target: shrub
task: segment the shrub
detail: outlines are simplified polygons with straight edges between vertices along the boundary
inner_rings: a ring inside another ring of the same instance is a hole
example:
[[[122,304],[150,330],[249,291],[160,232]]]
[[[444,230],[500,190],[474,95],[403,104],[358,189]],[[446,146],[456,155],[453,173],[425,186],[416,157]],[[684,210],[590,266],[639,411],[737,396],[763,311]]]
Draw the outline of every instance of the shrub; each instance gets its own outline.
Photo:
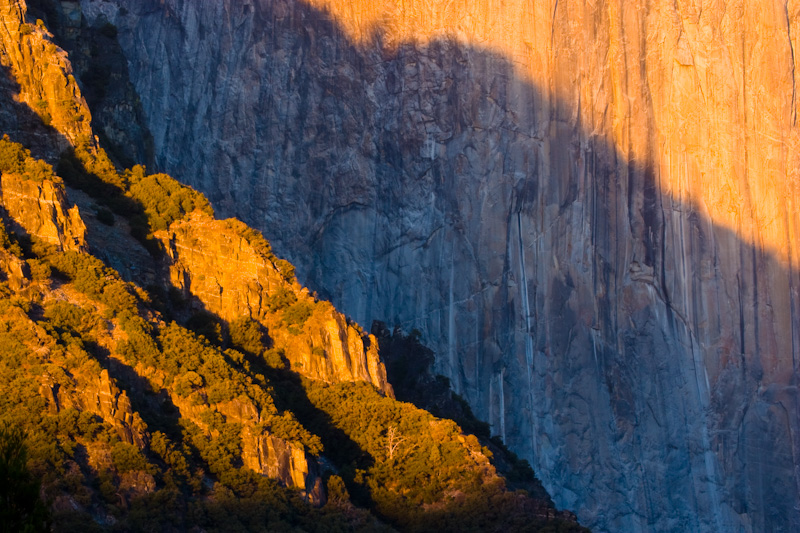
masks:
[[[272,348],[264,352],[263,356],[264,360],[269,367],[276,369],[285,369],[287,366],[287,362],[285,354],[283,349],[277,348]]]
[[[297,301],[283,311],[282,320],[285,325],[289,326],[290,331],[301,328],[311,316],[313,312],[313,304],[307,301]]]
[[[28,451],[25,442],[25,435],[21,429],[4,424],[0,428],[0,520],[4,531],[49,531],[46,509],[39,497],[39,481],[29,473],[27,466]]]
[[[29,259],[28,261],[32,278],[37,281],[44,281],[49,280],[52,274],[52,270],[50,266],[46,263],[40,260],[36,259]]]
[[[142,177],[143,170],[135,169],[128,175],[133,181],[128,194],[143,206],[151,232],[166,229],[173,222],[181,219],[197,209],[213,217],[213,210],[205,196],[191,188],[184,186],[166,174],[158,174]]]
[[[292,283],[295,279],[295,267],[288,261],[284,259],[277,259],[274,264],[283,277],[287,282]]]
[[[343,504],[350,501],[350,496],[348,492],[343,479],[337,475],[331,475],[328,479],[326,483],[328,502],[331,504]]]
[[[221,346],[224,342],[224,335],[221,320],[214,314],[204,310],[195,312],[186,323],[187,328],[202,336],[210,342]]]
[[[118,472],[123,473],[134,471],[144,471],[152,474],[155,473],[155,468],[150,464],[147,461],[136,446],[123,442],[117,442],[113,447],[111,451],[112,460]]]
[[[243,316],[229,323],[229,333],[231,344],[233,347],[251,356],[260,356],[268,343],[267,332],[261,324],[247,316]]]
[[[0,173],[14,173],[37,182],[41,182],[47,179],[60,183],[60,180],[54,175],[52,167],[44,161],[35,159],[31,155],[30,151],[24,148],[21,144],[10,141],[6,134],[0,141]]]
[[[293,291],[283,286],[280,286],[266,299],[265,306],[268,311],[272,313],[287,308],[297,302],[297,298]]]

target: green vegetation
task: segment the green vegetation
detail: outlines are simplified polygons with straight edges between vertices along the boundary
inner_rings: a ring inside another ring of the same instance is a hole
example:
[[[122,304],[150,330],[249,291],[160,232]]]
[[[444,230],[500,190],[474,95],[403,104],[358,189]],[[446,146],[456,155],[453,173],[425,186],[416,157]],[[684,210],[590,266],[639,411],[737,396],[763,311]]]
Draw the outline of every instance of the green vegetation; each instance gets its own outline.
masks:
[[[287,261],[283,259],[278,259],[274,261],[275,266],[287,282],[292,283],[295,279],[295,268],[292,264]]]
[[[297,301],[282,311],[282,323],[287,326],[289,331],[294,335],[299,335],[303,326],[313,313],[313,305],[310,301],[303,300]]]
[[[474,419],[465,402],[451,393],[446,379],[429,375],[433,354],[419,343],[419,336],[379,335],[399,397],[430,405],[457,418],[462,425],[385,396],[366,382],[325,384],[302,378],[287,368],[294,340],[276,348],[269,334],[298,336],[331,304],[297,296],[290,285],[296,283],[293,265],[275,257],[262,235],[237,220],[223,223],[273,264],[286,283],[265,297],[270,331],[253,317],[242,317],[229,322],[186,301],[167,279],[156,279],[147,292],[127,281],[100,259],[85,253],[59,251],[35,239],[18,238],[0,223],[0,261],[11,255],[26,262],[26,287],[16,290],[0,282],[0,475],[5,492],[0,491],[0,526],[32,532],[49,525],[39,493],[51,510],[54,531],[391,531],[518,531],[579,530],[572,521],[555,519],[547,497],[509,490],[488,460],[495,456],[518,488],[537,489],[531,469],[490,439],[488,427]],[[148,175],[141,165],[120,173],[104,151],[85,138],[61,158],[57,171],[70,186],[82,188],[95,198],[97,219],[111,227],[119,218],[159,258],[153,235],[197,211],[214,215],[206,197],[162,174]],[[49,164],[34,160],[25,148],[4,137],[0,142],[0,171],[62,186]],[[293,483],[286,464],[300,465],[304,459],[312,465],[307,487],[291,489],[246,467],[272,461],[266,471],[280,470],[284,483]],[[328,503],[317,508],[305,501],[315,481],[328,487]],[[317,359],[325,358],[325,347],[315,345],[310,349]],[[315,462],[324,472],[315,480]],[[285,463],[275,465],[281,452]],[[479,436],[464,434],[462,426]],[[295,344],[310,346],[301,338]]]
[[[247,355],[255,357],[261,356],[265,352],[265,347],[268,343],[268,334],[264,327],[258,322],[247,316],[244,316],[231,322],[229,326],[229,332],[231,344],[234,348]]]
[[[253,247],[255,251],[269,258],[275,257],[272,251],[271,246],[261,233],[238,220],[234,219],[225,219],[224,224],[225,228],[231,230],[238,235],[242,236]]]
[[[487,458],[493,454],[474,437],[464,435],[456,423],[386,397],[367,383],[324,384],[303,379],[286,369],[284,352],[272,346],[268,330],[247,316],[226,324],[209,313],[196,313],[187,320],[201,335],[173,321],[165,321],[153,312],[147,295],[90,254],[57,251],[33,239],[25,255],[44,284],[31,298],[4,299],[0,304],[0,421],[22,428],[29,434],[28,470],[41,481],[46,503],[66,496],[76,506],[54,508],[53,523],[56,531],[110,529],[90,518],[100,511],[114,518],[116,529],[177,531],[189,529],[256,531],[385,531],[388,525],[406,531],[506,529],[531,532],[559,521],[540,519],[542,503],[506,489],[503,480],[495,476]],[[319,508],[310,507],[299,494],[244,467],[247,435],[272,435],[304,451],[310,458],[324,456],[330,503]],[[275,291],[274,308],[284,327],[300,329],[318,304],[296,298],[291,291]],[[110,376],[115,409],[129,401],[131,411],[118,418],[86,401],[66,400],[106,386],[97,381],[101,375]],[[5,250],[22,250],[11,235],[2,230],[0,240]],[[50,287],[81,297],[52,297]],[[572,522],[564,522],[565,531],[575,530]]]
[[[269,296],[265,306],[269,312],[273,313],[283,309],[286,309],[293,305],[297,302],[297,298],[293,291],[283,286],[281,286]]]
[[[6,134],[0,140],[0,173],[11,173],[16,174],[38,183],[48,180],[58,183],[62,182],[58,177],[54,175],[52,167],[44,161],[32,158],[29,150],[25,149],[21,144],[10,141]]]
[[[547,531],[549,526],[565,531],[582,531],[571,522],[544,518],[542,511],[550,505],[549,501],[531,499],[525,491],[508,491],[502,479],[493,475],[488,459],[492,454],[475,436],[463,434],[455,422],[439,419],[412,405],[385,397],[369,384],[361,382],[326,385],[293,376],[290,372],[273,371],[268,373],[278,396],[275,402],[294,405],[297,415],[306,427],[321,437],[326,451],[325,456],[337,469],[328,479],[329,506],[347,499],[370,509],[383,520],[403,531]]]
[[[145,245],[153,254],[158,254],[159,248],[152,235],[155,231],[166,229],[173,222],[183,219],[196,209],[213,217],[213,210],[205,196],[165,174],[146,175],[145,167],[138,165],[119,173],[104,150],[93,148],[91,139],[80,139],[75,147],[62,154],[56,171],[69,185],[83,190],[97,200],[102,206],[98,213],[98,219],[109,225],[113,224],[113,214],[128,219],[132,235]]]
[[[174,179],[164,174],[144,176],[143,167],[137,166],[129,174],[130,184],[129,195],[140,203],[143,207],[151,232],[168,228],[172,222],[182,219],[189,213],[199,210],[213,217],[213,210],[204,195],[192,189],[181,184]]]
[[[61,279],[89,299],[83,305],[108,307],[102,317],[71,301],[46,301],[34,321],[27,316],[34,311],[6,300],[0,308],[0,380],[5,394],[0,401],[0,420],[27,429],[32,445],[28,464],[34,476],[42,478],[48,500],[67,493],[79,509],[54,515],[55,530],[69,530],[79,526],[100,528],[87,514],[90,508],[105,507],[125,529],[184,530],[190,524],[212,530],[271,531],[345,531],[344,516],[309,507],[299,495],[242,467],[241,424],[231,423],[217,407],[232,402],[245,406],[252,405],[260,414],[261,430],[302,445],[311,455],[321,453],[320,439],[306,431],[289,412],[278,412],[265,386],[237,369],[245,358],[232,350],[225,354],[175,322],[157,327],[141,316],[140,309],[146,302],[114,272],[89,255],[50,252],[36,242],[33,247]],[[70,408],[55,412],[49,409],[37,383],[44,372],[55,391],[78,391],[98,377],[102,368],[130,368],[138,364],[167,373],[165,379],[178,398],[184,396],[202,409],[199,419],[205,429],[188,420],[179,419],[153,404],[135,380],[126,382],[125,373],[118,374],[122,385],[141,392],[131,398],[149,422],[145,423],[134,414],[133,431],[152,431],[149,445],[142,449],[131,443],[117,425],[93,413]],[[101,349],[92,348],[108,333],[109,320],[128,334],[111,364]],[[108,460],[90,467],[85,450],[90,449]],[[35,358],[28,347],[44,343],[48,348]],[[202,480],[214,480],[211,486]]]
[[[539,500],[550,502],[549,497],[527,461],[518,457],[506,447],[498,437],[492,437],[489,426],[475,417],[466,401],[452,391],[449,381],[446,377],[433,374],[432,368],[434,360],[434,353],[421,343],[419,332],[414,330],[407,336],[397,329],[391,334],[384,324],[376,321],[373,325],[372,332],[378,339],[380,352],[386,365],[388,377],[399,400],[409,402],[438,416],[456,421],[463,430],[478,437],[482,446],[486,448],[493,457],[495,466],[503,475],[511,488],[524,490]]]
[[[29,472],[27,466],[27,451],[24,434],[19,428],[0,424],[0,531],[7,532],[29,532],[48,531],[48,517],[46,509],[39,497],[40,484]]]
[[[0,248],[9,252],[13,255],[20,257],[23,255],[23,251],[17,239],[13,234],[8,232],[4,224],[0,224]]]

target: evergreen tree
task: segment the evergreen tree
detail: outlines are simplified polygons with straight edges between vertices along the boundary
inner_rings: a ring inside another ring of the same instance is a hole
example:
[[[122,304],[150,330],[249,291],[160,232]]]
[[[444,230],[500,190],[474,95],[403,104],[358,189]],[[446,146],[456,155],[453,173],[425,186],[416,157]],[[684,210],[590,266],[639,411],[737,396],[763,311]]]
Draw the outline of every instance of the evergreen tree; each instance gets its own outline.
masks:
[[[27,468],[27,451],[24,440],[25,436],[21,429],[4,425],[0,427],[0,532],[28,532],[49,531],[46,508],[41,501],[39,495],[40,484],[30,473]]]

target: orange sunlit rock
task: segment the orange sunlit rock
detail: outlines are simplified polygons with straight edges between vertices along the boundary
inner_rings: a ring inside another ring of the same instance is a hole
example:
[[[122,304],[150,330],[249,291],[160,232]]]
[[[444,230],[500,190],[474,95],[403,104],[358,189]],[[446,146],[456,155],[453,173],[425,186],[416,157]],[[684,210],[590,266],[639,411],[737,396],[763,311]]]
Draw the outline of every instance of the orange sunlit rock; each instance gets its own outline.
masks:
[[[327,12],[352,41],[366,47],[377,37],[388,50],[407,44],[450,38],[495,53],[513,63],[520,77],[546,90],[549,107],[566,106],[572,121],[593,125],[594,134],[610,138],[619,150],[657,169],[661,190],[677,201],[688,202],[715,223],[736,233],[740,238],[788,261],[798,242],[797,171],[800,166],[800,139],[797,132],[793,46],[797,45],[798,33],[790,31],[799,13],[792,3],[788,12],[780,2],[751,0],[732,3],[724,9],[703,9],[700,2],[660,0],[647,7],[629,2],[455,0],[450,2],[358,0],[350,2],[314,0],[309,3]]]

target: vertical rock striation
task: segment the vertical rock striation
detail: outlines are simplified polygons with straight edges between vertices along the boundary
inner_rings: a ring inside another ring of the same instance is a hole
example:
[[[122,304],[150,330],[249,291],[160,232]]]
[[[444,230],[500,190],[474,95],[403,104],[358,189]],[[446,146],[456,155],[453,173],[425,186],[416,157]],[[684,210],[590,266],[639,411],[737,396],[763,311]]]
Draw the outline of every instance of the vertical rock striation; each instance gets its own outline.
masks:
[[[152,132],[158,166],[205,192],[220,213],[240,217],[263,230],[278,251],[295,263],[302,278],[363,324],[375,318],[417,329],[436,351],[438,369],[512,448],[529,458],[559,507],[575,508],[582,522],[599,531],[755,531],[800,529],[800,445],[796,387],[800,340],[800,275],[797,267],[800,193],[795,54],[800,8],[794,1],[561,1],[339,2],[136,0],[82,1],[85,16],[113,21]]]

